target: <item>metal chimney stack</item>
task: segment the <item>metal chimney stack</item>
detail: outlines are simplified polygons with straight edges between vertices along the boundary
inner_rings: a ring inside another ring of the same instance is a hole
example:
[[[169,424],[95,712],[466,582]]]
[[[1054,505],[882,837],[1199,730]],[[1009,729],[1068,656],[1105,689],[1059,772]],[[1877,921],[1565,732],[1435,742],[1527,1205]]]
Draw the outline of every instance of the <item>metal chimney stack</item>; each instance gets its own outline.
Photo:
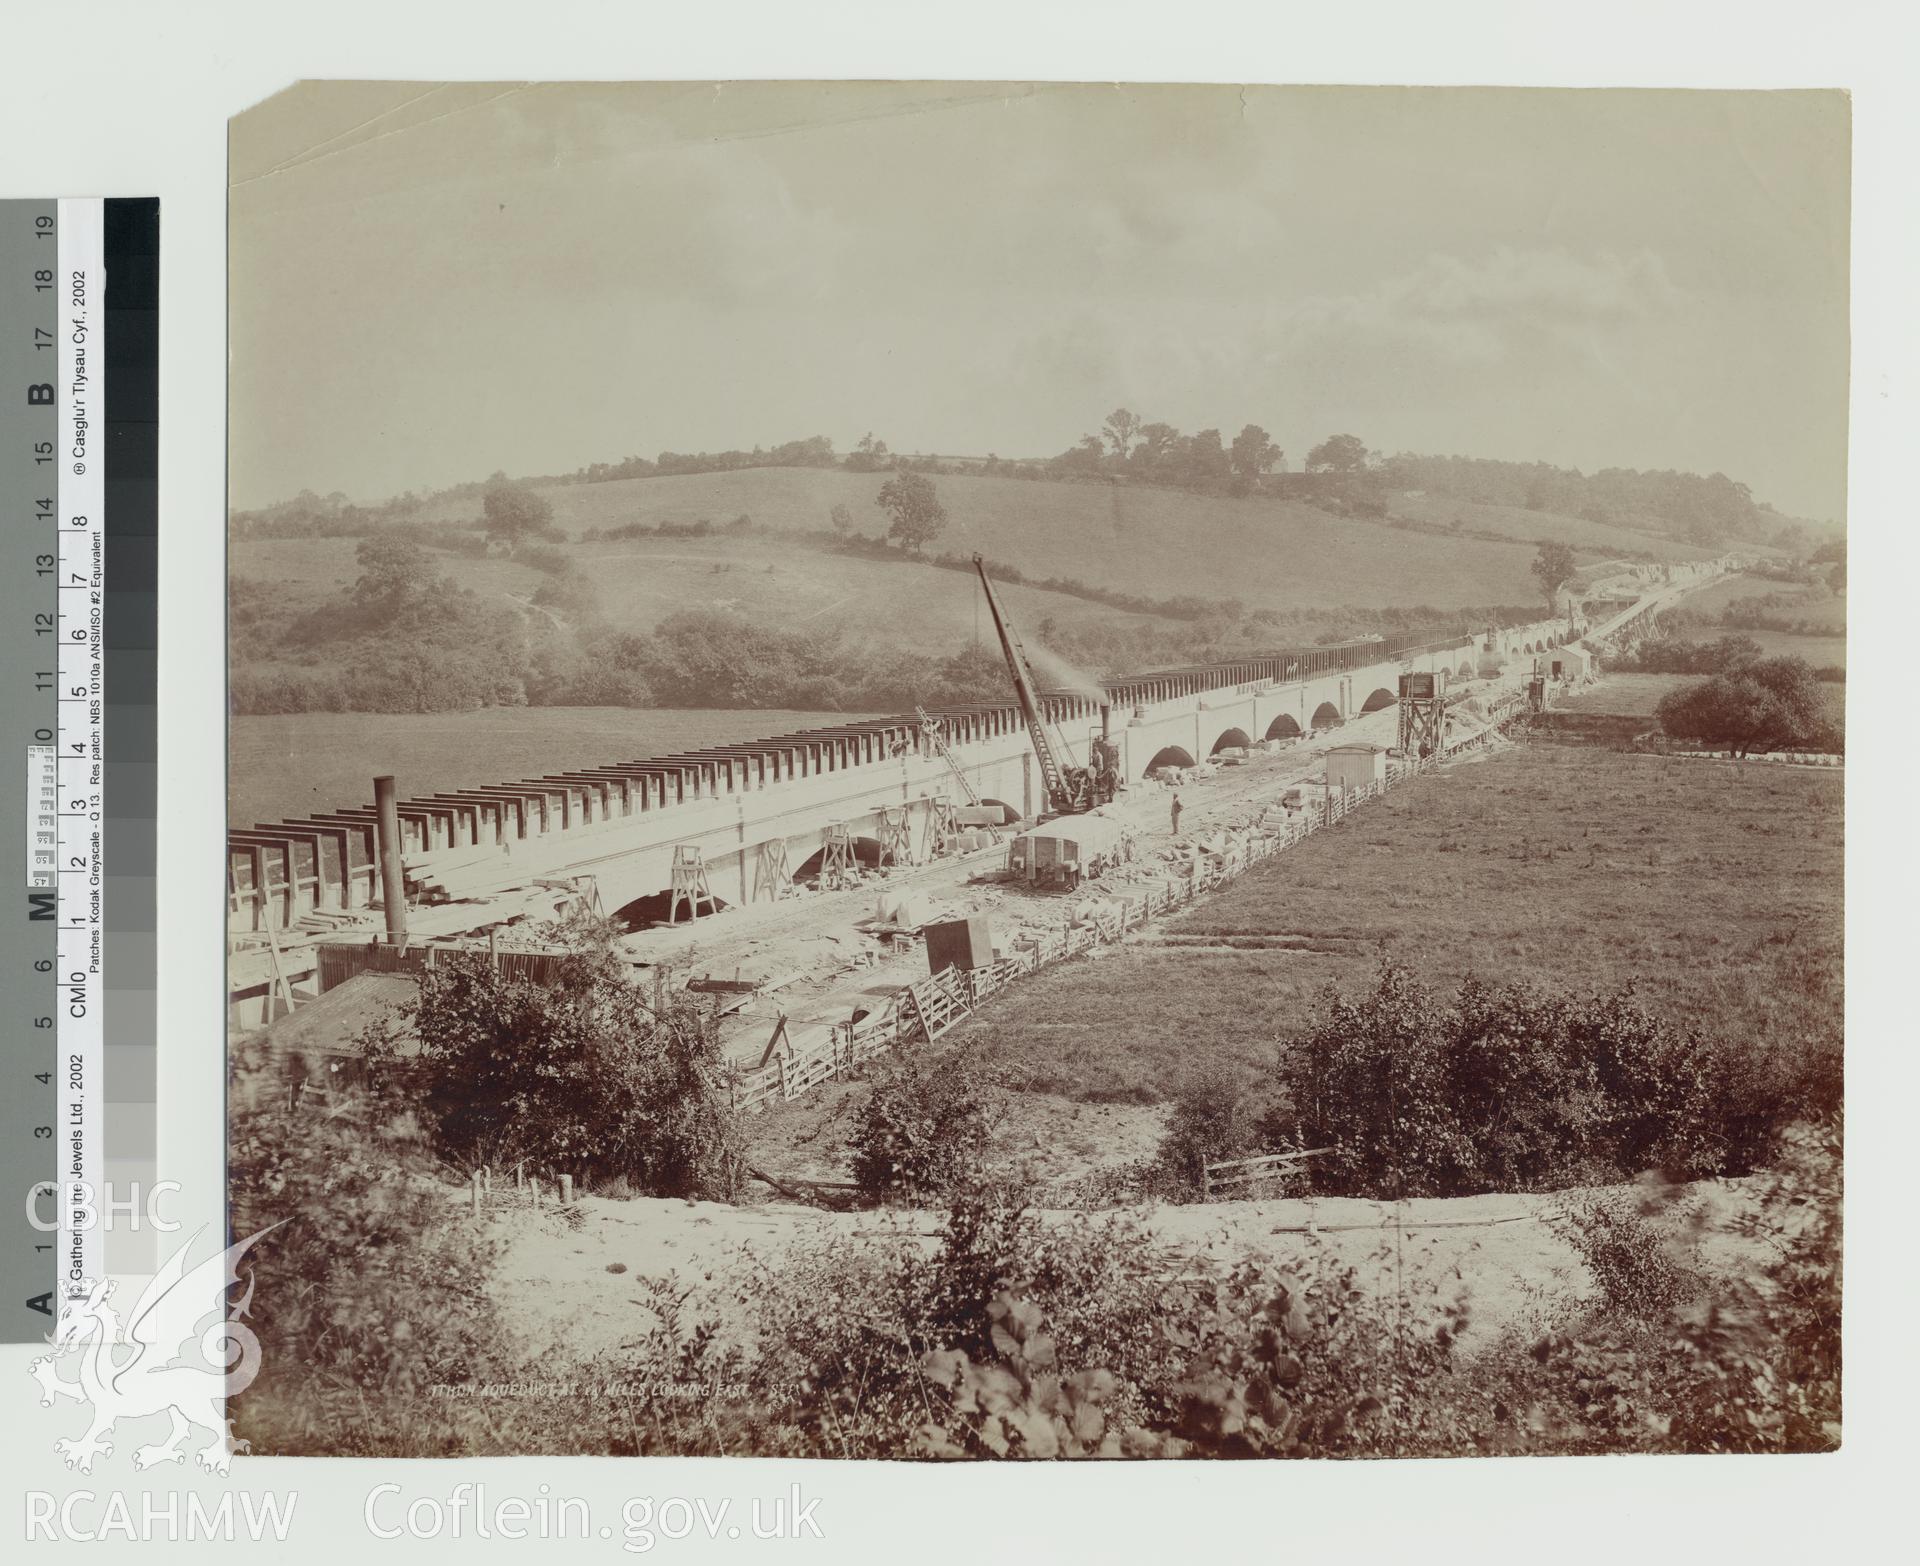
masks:
[[[404,949],[407,942],[407,924],[400,825],[394,776],[375,777],[376,842],[388,944]]]

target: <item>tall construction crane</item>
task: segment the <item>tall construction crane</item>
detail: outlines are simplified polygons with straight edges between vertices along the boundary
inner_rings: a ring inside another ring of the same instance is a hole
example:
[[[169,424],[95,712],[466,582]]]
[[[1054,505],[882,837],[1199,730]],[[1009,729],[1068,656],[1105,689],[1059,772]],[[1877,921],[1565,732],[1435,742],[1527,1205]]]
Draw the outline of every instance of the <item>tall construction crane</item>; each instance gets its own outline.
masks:
[[[1033,672],[1023,644],[1001,605],[985,570],[983,557],[976,552],[973,559],[1013,682],[1019,705],[1038,758],[1051,814],[1080,814],[1112,800],[1118,790],[1120,775],[1119,745],[1108,734],[1109,708],[1102,703],[1102,730],[1090,743],[1089,766],[1073,765],[1062,741],[1057,752],[1042,712]]]

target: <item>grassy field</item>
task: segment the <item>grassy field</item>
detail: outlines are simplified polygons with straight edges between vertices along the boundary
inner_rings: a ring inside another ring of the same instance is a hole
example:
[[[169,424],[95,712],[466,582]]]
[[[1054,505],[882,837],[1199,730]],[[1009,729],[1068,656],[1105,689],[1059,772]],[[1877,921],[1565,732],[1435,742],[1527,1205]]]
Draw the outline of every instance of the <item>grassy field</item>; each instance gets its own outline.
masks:
[[[1846,667],[1847,642],[1843,636],[1829,638],[1765,630],[1745,630],[1731,633],[1748,637],[1760,645],[1765,656],[1791,656],[1803,658],[1816,669],[1829,666]]]
[[[1396,493],[1391,498],[1390,515],[1423,523],[1458,527],[1461,532],[1491,532],[1534,543],[1545,540],[1564,542],[1579,550],[1624,555],[1651,553],[1661,560],[1687,560],[1705,557],[1712,552],[1683,543],[1665,533],[1591,521],[1554,512],[1535,512],[1523,508],[1462,501],[1443,495]]]
[[[1775,595],[1786,601],[1767,612],[1785,619],[1813,622],[1843,639],[1846,625],[1846,597],[1830,593],[1824,586],[1801,586],[1771,581],[1759,576],[1739,573],[1710,584],[1689,595],[1684,606],[1688,612],[1716,618],[1737,600]]]
[[[1450,987],[1469,974],[1584,990],[1634,984],[1644,1000],[1675,1019],[1767,1048],[1823,1039],[1837,1048],[1841,1023],[1842,779],[1836,774],[1785,772],[1538,744],[1413,782],[1267,863],[1139,942],[1058,968],[1014,988],[953,1034],[953,1044],[1016,1069],[1033,1092],[1080,1104],[1162,1102],[1188,1071],[1215,1060],[1255,1077],[1304,1026],[1327,984],[1353,993],[1371,984],[1383,952]]]
[[[846,714],[771,711],[647,710],[624,708],[492,708],[426,715],[325,713],[237,717],[230,723],[229,818],[236,825],[266,822],[342,807],[371,804],[373,775],[392,772],[403,798],[517,780],[559,771],[655,756],[847,721]]]
[[[598,587],[601,617],[617,629],[644,633],[674,613],[691,609],[720,610],[785,626],[837,629],[853,642],[886,646],[913,645],[946,654],[973,635],[977,587],[968,575],[909,560],[880,560],[843,556],[763,536],[639,540],[568,545],[567,555]],[[358,576],[355,538],[245,541],[233,546],[233,576],[280,582],[289,613],[333,599]],[[437,554],[434,563],[457,583],[498,601],[526,603],[547,578],[541,572],[505,558]],[[1011,613],[1029,627],[1049,618],[1064,626],[1130,624],[1146,620],[1085,599],[1012,585],[1003,592]]]
[[[1600,684],[1569,697],[1555,698],[1555,710],[1566,712],[1644,717],[1649,728],[1654,727],[1654,714],[1658,701],[1667,692],[1698,681],[1700,675],[1609,673]],[[1845,684],[1823,682],[1820,688],[1834,721],[1845,725]],[[1768,654],[1797,651],[1793,645],[1782,648],[1767,647]],[[1806,638],[1779,637],[1775,640],[1787,644],[1805,642]]]
[[[1035,576],[1066,576],[1130,593],[1240,598],[1253,608],[1525,603],[1538,596],[1528,566],[1539,538],[1556,536],[1603,554],[1656,548],[1677,558],[1694,553],[1671,541],[1573,519],[1484,507],[1446,505],[1435,520],[1504,533],[1512,542],[1450,537],[1334,517],[1301,503],[1199,496],[1138,486],[1036,482],[984,476],[944,476],[934,479],[950,519],[939,549],[982,552]],[[824,529],[835,503],[847,506],[857,531],[879,535],[885,522],[874,500],[887,476],[828,469],[753,469],[549,488],[557,523],[572,533],[630,523],[710,521],[717,527],[743,514],[771,529]],[[460,502],[431,515],[461,521],[475,512],[475,502]]]
[[[1715,621],[1738,600],[1774,595],[1784,601],[1765,610],[1768,615],[1789,622],[1804,622],[1820,629],[1821,634],[1738,628],[1728,633],[1746,636],[1757,642],[1768,656],[1799,656],[1816,667],[1846,667],[1846,597],[1830,593],[1824,586],[1797,587],[1743,574],[1706,586],[1688,597],[1684,606],[1689,614]],[[1702,629],[1687,633],[1698,639],[1710,639],[1718,631]]]
[[[1694,682],[1699,676],[1673,674],[1610,673],[1598,684],[1571,696],[1555,698],[1555,710],[1603,715],[1645,717],[1651,725],[1657,702],[1670,691]]]

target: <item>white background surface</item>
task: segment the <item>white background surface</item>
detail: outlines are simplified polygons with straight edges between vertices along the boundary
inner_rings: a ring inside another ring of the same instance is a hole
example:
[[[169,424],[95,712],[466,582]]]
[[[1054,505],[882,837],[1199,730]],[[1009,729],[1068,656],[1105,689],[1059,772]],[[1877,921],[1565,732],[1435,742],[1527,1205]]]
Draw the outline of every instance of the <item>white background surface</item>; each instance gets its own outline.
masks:
[[[950,1468],[745,1462],[496,1460],[449,1465],[246,1459],[235,1478],[250,1488],[300,1491],[288,1546],[152,1544],[153,1556],[337,1560],[344,1549],[411,1560],[471,1560],[540,1548],[474,1541],[382,1545],[363,1529],[362,1499],[383,1480],[435,1497],[476,1476],[494,1493],[583,1495],[611,1516],[626,1495],[770,1496],[796,1477],[815,1496],[826,1543],[660,1543],[656,1558],[1106,1560],[1280,1557],[1489,1561],[1879,1559],[1906,1537],[1914,1422],[1913,1011],[1901,998],[1909,978],[1912,704],[1906,694],[1915,517],[1915,46],[1910,6],[1850,4],[1310,4],[902,5],[380,4],[0,3],[0,194],[162,196],[160,1170],[187,1188],[176,1214],[218,1232],[222,1167],[224,144],[226,117],[299,77],[502,78],[926,77],[1850,88],[1855,92],[1855,296],[1849,808],[1849,1096],[1846,1450],[1831,1458],[1514,1460],[1427,1463]],[[23,1538],[23,1491],[125,1488],[138,1512],[142,1491],[224,1488],[198,1475],[134,1476],[122,1451],[83,1480],[58,1465],[51,1440],[78,1430],[72,1404],[43,1412],[23,1371],[31,1350],[0,1350],[0,1541]],[[615,1542],[565,1545],[572,1560],[623,1558]]]

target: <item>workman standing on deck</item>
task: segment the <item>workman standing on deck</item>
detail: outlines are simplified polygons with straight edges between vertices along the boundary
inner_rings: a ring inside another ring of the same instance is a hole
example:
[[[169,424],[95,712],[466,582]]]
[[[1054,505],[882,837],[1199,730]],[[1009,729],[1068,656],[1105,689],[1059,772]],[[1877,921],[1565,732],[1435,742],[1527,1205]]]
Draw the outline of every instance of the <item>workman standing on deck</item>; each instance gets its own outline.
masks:
[[[1171,803],[1171,822],[1172,834],[1177,837],[1180,833],[1180,820],[1182,812],[1182,805],[1177,791],[1173,796]]]

